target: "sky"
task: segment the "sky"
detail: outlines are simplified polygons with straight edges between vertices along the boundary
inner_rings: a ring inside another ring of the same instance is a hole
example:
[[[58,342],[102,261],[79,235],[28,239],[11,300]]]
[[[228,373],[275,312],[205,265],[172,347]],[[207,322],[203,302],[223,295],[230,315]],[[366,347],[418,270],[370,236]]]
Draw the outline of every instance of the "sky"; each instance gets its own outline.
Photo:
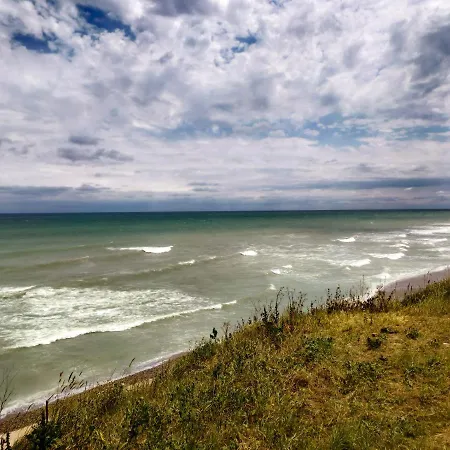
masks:
[[[0,212],[143,211],[200,210],[450,208],[450,1],[444,0],[82,0],[0,0]]]

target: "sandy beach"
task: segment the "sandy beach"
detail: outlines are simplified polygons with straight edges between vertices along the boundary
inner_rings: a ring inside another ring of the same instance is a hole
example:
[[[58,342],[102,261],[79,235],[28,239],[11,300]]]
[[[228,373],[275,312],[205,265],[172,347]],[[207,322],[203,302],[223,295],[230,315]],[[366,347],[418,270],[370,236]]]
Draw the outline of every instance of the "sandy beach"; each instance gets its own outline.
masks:
[[[432,283],[438,282],[446,278],[450,277],[450,265],[445,269],[433,272],[429,272],[424,274],[405,278],[397,280],[386,285],[383,289],[386,293],[390,294],[393,292],[396,297],[401,297],[407,292],[413,292],[425,287],[429,284]]]

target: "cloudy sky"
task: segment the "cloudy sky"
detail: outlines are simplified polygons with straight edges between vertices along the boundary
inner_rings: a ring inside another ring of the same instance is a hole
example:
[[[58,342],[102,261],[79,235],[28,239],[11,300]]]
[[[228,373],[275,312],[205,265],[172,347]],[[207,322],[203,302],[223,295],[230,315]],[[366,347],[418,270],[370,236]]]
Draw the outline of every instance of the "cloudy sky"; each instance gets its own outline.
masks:
[[[450,1],[442,0],[79,0],[0,0],[0,212],[275,209],[450,207]]]

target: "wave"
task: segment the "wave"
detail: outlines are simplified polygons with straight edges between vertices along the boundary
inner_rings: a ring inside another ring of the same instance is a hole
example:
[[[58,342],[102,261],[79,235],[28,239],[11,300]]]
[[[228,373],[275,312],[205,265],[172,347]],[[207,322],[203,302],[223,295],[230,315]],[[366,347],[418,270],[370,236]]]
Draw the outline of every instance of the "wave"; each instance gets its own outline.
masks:
[[[275,285],[274,284],[270,284],[269,286],[269,290],[274,291],[276,291],[277,290]]]
[[[283,268],[287,269],[291,269],[294,267],[291,265],[286,265],[284,266],[283,267]]]
[[[425,245],[435,246],[436,243],[440,243],[445,242],[449,239],[446,238],[422,238],[424,239],[420,239],[419,242]]]
[[[404,257],[405,255],[404,253],[400,252],[399,253],[389,254],[370,254],[371,257],[379,259],[383,259],[398,260]]]
[[[346,265],[353,267],[363,267],[363,266],[371,264],[371,260],[367,258],[365,259],[363,259],[350,262],[345,264]]]
[[[425,236],[437,234],[450,234],[450,226],[446,225],[435,225],[437,226],[433,226],[426,228],[413,229],[409,231],[409,233],[414,235]]]
[[[135,251],[149,253],[158,254],[170,252],[172,250],[173,246],[168,246],[164,247],[125,247],[119,248],[109,247],[108,250],[117,251]]]
[[[196,260],[195,259],[191,259],[193,260],[179,262],[178,265],[182,265],[180,266],[187,265],[192,265],[196,263]]]
[[[85,327],[75,328],[71,330],[62,330],[59,332],[50,334],[50,335],[36,339],[28,343],[22,342],[5,347],[5,349],[31,348],[35,347],[48,345],[67,340],[79,337],[103,333],[114,333],[128,331],[148,324],[162,321],[174,318],[186,316],[205,311],[219,310],[224,307],[236,304],[237,300],[225,303],[221,303],[194,308],[157,315],[152,317],[148,317],[138,320],[121,323],[111,323],[89,327]]]
[[[108,281],[115,286],[122,286],[125,284],[130,287],[133,281],[146,280],[173,272],[181,271],[196,265],[206,265],[215,261],[228,259],[228,256],[220,257],[212,256],[194,260],[182,261],[155,268],[148,268],[141,270],[125,270],[118,272],[109,274],[106,278],[102,275],[86,276],[85,278],[77,280],[77,287],[96,287],[99,285],[104,285],[104,281],[108,280]]]
[[[401,242],[403,243],[399,243],[395,244],[389,246],[392,248],[398,248],[404,250],[404,249],[408,249],[410,247],[409,244],[410,243],[405,243]]]
[[[281,275],[281,270],[277,268],[273,269],[271,269],[271,272],[276,275]]]
[[[382,273],[374,275],[370,278],[379,279],[380,279],[384,281],[392,278],[392,277],[389,273],[385,272],[382,272]]]
[[[222,306],[229,306],[237,304],[237,300],[232,300],[234,301],[227,302],[222,304]]]
[[[259,254],[256,251],[252,250],[248,250],[240,252],[241,255],[246,256],[256,256]]]
[[[356,241],[356,237],[352,236],[354,237],[339,239],[336,240],[343,243],[351,243]]]
[[[25,295],[27,291],[29,291],[37,287],[33,284],[32,286],[20,287],[0,287],[0,298],[12,297],[16,297],[21,295]]]

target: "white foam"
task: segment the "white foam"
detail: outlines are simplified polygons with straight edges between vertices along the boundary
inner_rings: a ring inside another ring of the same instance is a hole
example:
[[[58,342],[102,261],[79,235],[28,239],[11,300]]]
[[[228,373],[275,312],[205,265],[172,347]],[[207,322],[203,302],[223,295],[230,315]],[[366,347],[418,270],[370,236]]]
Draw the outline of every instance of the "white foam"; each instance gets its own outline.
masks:
[[[414,229],[410,230],[410,234],[422,236],[425,236],[437,234],[450,234],[450,226],[446,225],[440,225],[436,226],[432,226],[427,228]]]
[[[356,238],[355,237],[351,237],[349,238],[337,239],[337,241],[344,243],[351,243],[356,241]]]
[[[274,284],[270,284],[269,286],[269,290],[274,291],[276,290],[276,288]]]
[[[273,269],[271,269],[271,271],[272,273],[277,275],[281,275],[281,270],[277,268]]]
[[[194,259],[192,260],[180,262],[177,264],[182,265],[192,265],[196,263],[196,260]]]
[[[48,345],[60,341],[74,338],[94,333],[117,332],[124,332],[143,325],[156,322],[167,319],[193,314],[199,312],[211,310],[220,310],[225,304],[217,304],[209,306],[191,309],[152,317],[145,320],[116,324],[111,324],[89,328],[83,328],[71,330],[66,332],[56,333],[46,338],[41,339],[37,342],[27,345],[13,345],[5,348],[12,348],[35,347],[41,345]],[[227,304],[234,304],[231,302]]]
[[[424,239],[420,239],[419,242],[424,244],[426,245],[435,246],[436,243],[440,243],[445,242],[449,239],[445,238],[422,238]]]
[[[26,300],[21,307],[23,314],[11,316],[10,302],[0,302],[0,316],[4,318],[7,325],[0,328],[0,340],[4,341],[7,348],[31,347],[50,344],[57,341],[74,338],[82,335],[99,332],[120,332],[140,326],[144,324],[203,311],[221,309],[223,304],[212,304],[207,298],[193,297],[182,292],[163,289],[155,290],[121,291],[94,289],[60,288],[40,287],[25,291],[22,298]],[[18,288],[9,289],[10,295],[14,295]]]
[[[404,249],[408,249],[409,247],[410,246],[406,243],[400,243],[396,244],[390,245],[391,248],[398,248],[404,250]]]
[[[382,272],[382,273],[375,275],[372,278],[383,280],[387,280],[392,278],[392,277],[389,273],[385,272]]]
[[[33,285],[32,286],[22,287],[0,287],[0,295],[2,295],[15,294],[23,292],[25,293],[26,291],[34,289],[37,286]]]
[[[170,252],[172,250],[173,246],[168,246],[164,247],[132,247],[112,248],[108,248],[108,250],[130,251],[138,251],[148,253],[158,254]]]
[[[405,255],[404,253],[400,252],[399,253],[389,254],[370,254],[370,256],[371,256],[378,259],[383,259],[398,260],[404,257]]]
[[[286,265],[284,266],[283,267],[283,268],[287,269],[291,269],[294,267],[291,265]]]
[[[240,252],[241,255],[246,256],[256,256],[259,254],[256,251],[252,250],[248,250]]]
[[[348,265],[352,267],[363,267],[363,266],[371,264],[371,260],[367,258],[365,259],[358,260],[351,262],[349,262]],[[346,264],[347,266],[347,263]]]
[[[221,304],[224,306],[234,305],[237,304],[237,300],[235,300],[233,301],[228,302]]]

